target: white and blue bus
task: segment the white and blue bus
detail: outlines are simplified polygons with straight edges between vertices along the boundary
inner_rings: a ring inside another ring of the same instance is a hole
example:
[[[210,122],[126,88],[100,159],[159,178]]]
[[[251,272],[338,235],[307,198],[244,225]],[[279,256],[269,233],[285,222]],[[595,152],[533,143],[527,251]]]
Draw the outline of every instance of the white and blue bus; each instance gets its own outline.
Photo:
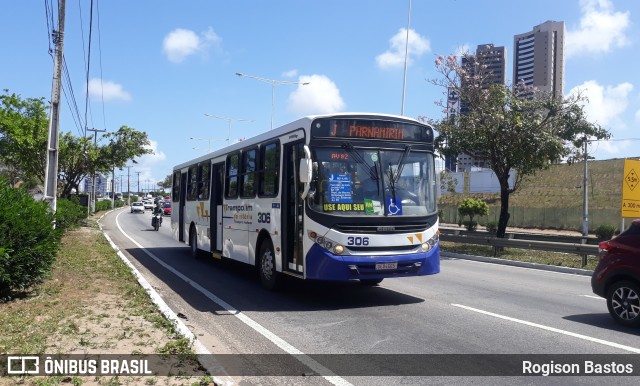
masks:
[[[204,254],[220,259],[230,259],[257,266],[263,286],[272,289],[277,285],[279,277],[284,274],[304,279],[325,280],[358,280],[365,285],[376,285],[385,278],[435,274],[440,268],[433,128],[413,119],[390,115],[362,113],[341,113],[328,115],[309,116],[178,165],[173,168],[172,187],[173,210],[171,218],[172,232],[177,240],[187,243],[193,256]]]

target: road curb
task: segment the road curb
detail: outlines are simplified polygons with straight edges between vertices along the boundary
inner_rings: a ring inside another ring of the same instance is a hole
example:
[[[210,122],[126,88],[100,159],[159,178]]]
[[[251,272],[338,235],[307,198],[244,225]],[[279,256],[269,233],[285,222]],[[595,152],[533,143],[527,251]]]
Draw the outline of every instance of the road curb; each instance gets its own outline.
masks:
[[[535,263],[503,259],[491,257],[476,256],[449,252],[441,252],[441,256],[449,258],[461,259],[489,263],[513,266],[534,269],[557,272],[569,274],[573,274],[587,276],[592,276],[593,272],[594,271],[585,269],[556,266],[553,266]]]
[[[100,220],[108,214],[124,208],[118,208],[107,211],[99,218],[96,221],[100,230],[110,245],[123,262],[129,268],[141,287],[147,292],[152,301],[163,315],[176,326],[176,331],[181,335],[190,341],[201,365],[203,365],[212,378],[216,386],[228,386],[233,385],[233,382],[222,378],[214,374],[221,370],[227,372],[213,359],[211,359],[212,355],[177,315],[164,301],[159,294],[148,282],[144,277],[111,239],[103,229]]]

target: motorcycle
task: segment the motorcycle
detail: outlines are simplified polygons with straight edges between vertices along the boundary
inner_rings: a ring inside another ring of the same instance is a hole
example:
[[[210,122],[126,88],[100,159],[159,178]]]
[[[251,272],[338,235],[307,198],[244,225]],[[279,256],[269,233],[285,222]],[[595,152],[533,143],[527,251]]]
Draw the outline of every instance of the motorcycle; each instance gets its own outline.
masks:
[[[152,224],[151,224],[155,231],[159,231],[158,230],[161,225],[162,221],[162,215],[160,214],[156,214],[152,216]]]

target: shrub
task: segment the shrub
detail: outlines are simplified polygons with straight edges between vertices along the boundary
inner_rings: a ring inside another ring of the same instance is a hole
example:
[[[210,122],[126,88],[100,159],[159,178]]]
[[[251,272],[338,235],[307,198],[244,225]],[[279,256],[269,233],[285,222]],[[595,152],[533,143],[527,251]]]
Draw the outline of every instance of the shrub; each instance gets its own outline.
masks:
[[[483,201],[479,199],[465,198],[458,207],[458,212],[462,217],[467,216],[469,217],[469,221],[461,221],[470,231],[475,229],[478,223],[474,221],[474,216],[480,216],[487,215],[489,211],[488,205]]]
[[[607,224],[602,224],[596,228],[595,233],[599,240],[608,240],[612,238],[616,232],[617,230],[615,226]]]
[[[489,221],[488,223],[487,221],[486,228],[487,232],[496,236],[498,223],[495,221]]]
[[[56,227],[62,230],[78,227],[87,216],[87,211],[86,207],[80,205],[78,196],[73,196],[69,199],[63,198],[58,198],[56,208],[57,211],[56,216]]]
[[[467,230],[472,231],[476,230],[478,224],[476,221],[470,220],[464,220],[466,221],[462,221],[462,223],[465,227]]]
[[[101,211],[105,211],[111,209],[111,201],[105,200],[100,200],[96,202],[95,209],[96,212]]]
[[[40,282],[49,273],[54,259],[57,253],[62,232],[59,228],[53,229],[54,216],[46,202],[34,200],[24,189],[10,187],[6,180],[0,180],[0,296],[4,297],[14,291],[26,289]]]

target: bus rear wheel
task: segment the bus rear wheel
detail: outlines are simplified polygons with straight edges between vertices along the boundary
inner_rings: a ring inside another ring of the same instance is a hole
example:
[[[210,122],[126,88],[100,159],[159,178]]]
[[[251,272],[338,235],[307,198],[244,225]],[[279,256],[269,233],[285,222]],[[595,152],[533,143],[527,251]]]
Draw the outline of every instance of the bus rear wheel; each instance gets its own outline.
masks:
[[[261,244],[259,252],[259,258],[258,267],[261,283],[267,290],[274,290],[277,286],[277,275],[274,249],[271,240],[265,239]]]
[[[189,237],[190,253],[191,257],[197,258],[199,254],[198,252],[197,243],[197,235],[195,231],[196,230],[192,228],[189,233]]]

